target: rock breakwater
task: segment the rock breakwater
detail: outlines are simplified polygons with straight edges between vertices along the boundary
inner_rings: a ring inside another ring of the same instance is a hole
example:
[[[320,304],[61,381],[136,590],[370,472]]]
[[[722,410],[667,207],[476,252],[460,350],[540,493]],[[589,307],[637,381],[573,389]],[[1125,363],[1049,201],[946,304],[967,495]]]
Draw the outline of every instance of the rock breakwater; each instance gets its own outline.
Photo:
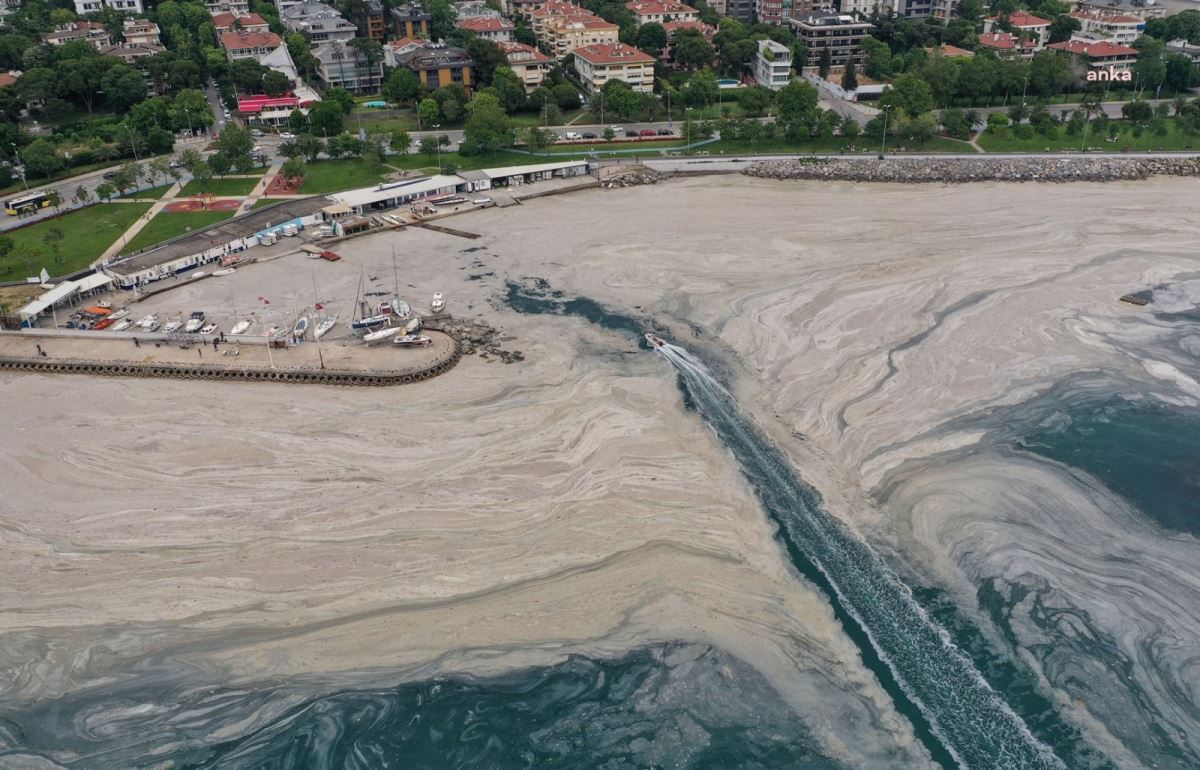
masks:
[[[1057,156],[1044,158],[979,157],[975,158],[913,158],[797,159],[757,162],[745,169],[744,174],[763,178],[915,183],[962,183],[995,181],[1018,182],[1096,182],[1138,180],[1160,175],[1179,176],[1200,176],[1200,157],[1067,157]]]

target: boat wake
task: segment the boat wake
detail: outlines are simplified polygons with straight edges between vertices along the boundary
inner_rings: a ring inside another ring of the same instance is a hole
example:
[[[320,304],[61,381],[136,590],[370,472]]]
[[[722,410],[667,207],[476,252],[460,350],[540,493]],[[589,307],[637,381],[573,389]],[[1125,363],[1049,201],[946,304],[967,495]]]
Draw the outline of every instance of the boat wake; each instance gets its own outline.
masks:
[[[863,657],[877,656],[886,671],[877,671],[883,679],[894,678],[893,696],[908,700],[917,713],[898,702],[901,711],[907,711],[935,757],[969,768],[1063,768],[1064,763],[1031,733],[1023,721],[991,687],[968,658],[950,640],[949,634],[924,612],[908,588],[869,546],[822,508],[817,494],[797,477],[783,455],[739,413],[734,399],[688,351],[655,338],[650,344],[676,368],[682,386],[692,405],[734,455],[770,517],[779,525],[781,538],[798,569],[823,589],[846,624],[848,635],[866,645]]]

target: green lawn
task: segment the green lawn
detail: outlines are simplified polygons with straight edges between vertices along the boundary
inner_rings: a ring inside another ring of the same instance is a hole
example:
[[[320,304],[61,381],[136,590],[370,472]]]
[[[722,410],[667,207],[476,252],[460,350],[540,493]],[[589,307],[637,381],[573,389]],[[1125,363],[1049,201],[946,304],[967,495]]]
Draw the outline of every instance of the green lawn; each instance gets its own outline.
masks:
[[[1121,126],[1122,131],[1116,142],[1108,142],[1092,128],[1088,132],[1086,144],[1090,151],[1118,152],[1131,151],[1165,151],[1194,149],[1200,146],[1200,137],[1190,137],[1177,130],[1175,119],[1167,119],[1168,134],[1161,137],[1146,129],[1140,137],[1134,137],[1131,125],[1124,121],[1111,121]],[[1084,142],[1084,135],[1069,136],[1063,127],[1059,127],[1059,136],[1053,141],[1037,134],[1031,139],[1017,139],[1011,129],[1005,129],[1003,133],[982,133],[976,142],[988,152],[1035,152],[1071,150],[1080,151]]]
[[[264,198],[261,198],[252,205],[252,209],[260,208],[269,205],[271,205],[287,199],[281,198],[275,198],[268,197]]]
[[[117,198],[134,198],[157,199],[161,197],[173,184],[174,182],[150,188],[145,188],[138,191],[131,191]]]
[[[381,181],[385,176],[386,168],[375,171],[370,170],[360,159],[321,160],[306,165],[304,181],[298,191],[302,194],[321,194],[373,185]]]
[[[123,249],[125,253],[139,250],[181,235],[191,230],[201,229],[231,217],[236,212],[220,211],[170,212],[164,211],[155,216],[144,228],[135,235]]]
[[[848,149],[846,140],[840,137],[828,139],[812,139],[799,144],[782,139],[765,139],[754,142],[746,140],[723,140],[697,148],[694,152],[707,152],[711,155],[728,154],[839,154],[844,152],[854,154],[879,153],[879,146],[868,140],[857,138],[853,149]],[[911,147],[894,146],[890,139],[887,148],[889,153],[894,149],[904,152],[926,153],[935,152],[975,152],[967,143],[941,137],[935,137],[924,145]]]
[[[14,244],[12,252],[0,261],[0,280],[15,280],[25,277],[30,269],[35,273],[44,267],[53,274],[62,275],[84,268],[97,258],[123,234],[153,204],[147,203],[110,203],[97,205],[15,231],[4,233]],[[59,247],[60,259],[55,259],[51,248],[46,242],[46,234],[56,228],[64,234]]]
[[[228,177],[226,178],[214,178],[205,185],[201,185],[199,181],[194,179],[184,185],[179,195],[182,197],[199,195],[203,193],[211,193],[217,196],[245,196],[258,184],[259,178],[250,178]]]

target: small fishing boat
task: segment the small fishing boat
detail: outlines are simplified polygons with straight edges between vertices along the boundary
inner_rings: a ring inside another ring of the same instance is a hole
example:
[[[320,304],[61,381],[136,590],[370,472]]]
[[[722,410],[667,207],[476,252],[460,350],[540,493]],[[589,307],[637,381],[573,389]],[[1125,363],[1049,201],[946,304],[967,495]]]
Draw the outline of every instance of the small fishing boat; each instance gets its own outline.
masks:
[[[110,329],[113,331],[123,331],[129,328],[133,325],[129,320],[120,320]]]
[[[309,325],[309,319],[305,316],[301,316],[296,322],[293,328],[293,336],[299,339],[303,339],[307,332]]]
[[[232,274],[236,272],[236,269],[232,267],[227,267],[215,271],[211,274],[214,276],[224,276]]]
[[[204,335],[209,335],[215,333],[218,329],[218,325],[215,323],[209,323],[200,329],[200,333]]]
[[[404,335],[394,338],[393,343],[401,347],[420,347],[432,344],[432,339],[428,337],[419,335]]]
[[[338,316],[333,316],[331,317],[324,317],[316,324],[314,335],[316,339],[320,339],[323,335],[329,331],[338,323]]]
[[[112,313],[109,317],[115,321],[122,319],[129,315],[130,311],[127,309],[123,309]]]
[[[158,314],[150,314],[138,320],[136,325],[141,328],[148,329],[151,327],[157,327]]]
[[[177,318],[166,323],[163,327],[163,332],[170,334],[180,329],[185,323],[181,320]]]
[[[231,335],[240,335],[246,332],[249,328],[251,324],[251,320],[243,320],[234,325],[231,330]]]
[[[422,327],[422,323],[420,318],[412,318],[403,328],[403,333],[406,335],[413,335],[420,331]]]
[[[194,311],[186,322],[185,331],[189,333],[196,333],[205,323],[205,315],[203,311]]]
[[[446,303],[441,293],[435,293],[431,302],[431,309],[433,313],[441,313],[445,308]]]
[[[97,306],[101,308],[107,309],[111,309],[111,302],[107,301],[101,301],[97,302]]]
[[[397,327],[390,327],[364,335],[363,340],[368,345],[383,341],[398,334],[402,330]]]

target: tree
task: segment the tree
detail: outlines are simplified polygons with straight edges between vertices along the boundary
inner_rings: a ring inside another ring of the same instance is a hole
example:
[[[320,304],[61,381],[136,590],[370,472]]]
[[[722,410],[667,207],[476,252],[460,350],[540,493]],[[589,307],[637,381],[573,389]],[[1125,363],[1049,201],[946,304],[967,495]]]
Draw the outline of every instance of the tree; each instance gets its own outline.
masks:
[[[310,162],[315,162],[324,149],[325,145],[320,139],[310,134],[301,134],[295,141],[302,154]]]
[[[816,88],[806,81],[792,80],[779,91],[776,98],[778,121],[785,135],[790,139],[797,140],[807,134],[810,126],[816,115],[818,100],[818,94]]]
[[[1121,111],[1124,118],[1135,123],[1142,123],[1147,122],[1153,117],[1154,113],[1152,106],[1148,102],[1141,100],[1136,100],[1124,104]]]
[[[280,144],[277,149],[278,153],[284,157],[289,159],[301,157],[305,154],[296,140],[288,140]]]
[[[73,197],[74,202],[81,206],[87,204],[91,197],[90,191],[84,185],[79,185],[75,191]]]
[[[81,101],[91,114],[97,93],[100,89],[102,78],[111,66],[112,61],[93,55],[82,58],[60,61],[56,68],[63,93]]]
[[[110,202],[112,197],[116,193],[116,189],[110,182],[104,182],[97,186],[96,191],[95,190],[97,197],[106,202]]]
[[[552,132],[536,126],[531,126],[526,130],[525,142],[529,149],[536,153],[555,141],[556,135]]]
[[[676,32],[673,48],[673,55],[676,64],[690,70],[711,65],[715,58],[715,49],[698,30],[684,29]]]
[[[213,177],[213,171],[208,162],[200,161],[191,171],[193,178],[197,183],[201,190],[208,190]]]
[[[254,166],[251,152],[254,146],[254,139],[247,129],[228,123],[225,127],[214,144],[217,154],[223,156],[229,160],[230,165],[243,172],[251,170]],[[220,174],[228,173],[219,171],[215,165],[213,170]]]
[[[383,85],[381,92],[386,100],[395,104],[402,104],[411,102],[421,95],[423,88],[417,75],[408,69],[401,67],[392,71]]]
[[[614,129],[610,126],[606,126],[603,131],[602,135],[605,141],[613,141],[616,136]]]
[[[526,96],[524,84],[511,68],[506,65],[496,68],[493,74],[491,88],[507,113],[511,114],[524,108],[526,104]]]
[[[1062,14],[1054,18],[1051,23],[1049,29],[1049,42],[1053,43],[1058,42],[1062,42],[1070,40],[1072,33],[1081,29],[1081,22],[1067,14]]]
[[[1009,120],[1004,114],[997,112],[989,114],[987,121],[987,129],[988,133],[1000,133],[1003,129],[1009,125]]]
[[[207,163],[213,174],[222,177],[226,176],[234,168],[234,161],[229,155],[223,152],[217,152],[208,157]]]
[[[861,128],[858,122],[853,117],[847,116],[841,122],[841,134],[847,139],[848,143],[853,144],[854,140],[857,139],[861,132]]]
[[[64,167],[66,163],[58,154],[54,146],[44,139],[37,139],[24,149],[21,154],[24,165],[32,173],[49,177],[56,171]]]
[[[63,232],[60,228],[55,226],[49,228],[43,236],[43,240],[50,249],[56,265],[62,265],[61,246],[65,236]]]
[[[915,72],[908,72],[896,78],[891,86],[883,95],[879,101],[881,107],[888,106],[901,110],[910,118],[915,118],[930,111],[933,106],[933,97],[930,85]]]
[[[1048,96],[1061,93],[1070,82],[1071,78],[1069,62],[1067,56],[1060,51],[1047,49],[1036,54],[1029,65],[1029,88],[1033,93],[1043,96]]]
[[[391,132],[389,140],[389,145],[393,154],[403,157],[409,153],[411,149],[412,141],[411,135],[406,131],[402,129],[396,129]]]
[[[856,90],[858,86],[857,74],[856,74],[854,61],[852,59],[847,61],[841,82],[842,89],[848,92],[852,92]]]
[[[190,129],[195,130],[205,130],[214,123],[214,117],[208,100],[201,91],[193,89],[183,89],[176,94],[171,105],[171,117],[172,127],[176,130]]]
[[[142,177],[142,169],[140,165],[133,161],[125,161],[120,167],[111,180],[114,187],[124,196],[125,191],[132,188],[136,188]]]
[[[482,86],[488,86],[492,84],[493,75],[498,67],[507,66],[507,55],[493,42],[477,37],[470,40],[465,47],[468,53],[475,63],[479,81]],[[459,101],[465,104],[465,99]]]
[[[46,192],[48,202],[55,210],[56,214],[60,212],[60,208],[63,202],[61,194],[56,189],[51,189]]]
[[[690,106],[700,106],[710,104],[717,99],[719,92],[719,85],[715,74],[710,70],[705,69],[694,74],[689,80],[683,91],[684,103]]]
[[[964,111],[958,108],[950,108],[942,111],[940,117],[940,123],[947,134],[954,138],[962,140],[967,140],[970,136],[970,125]]]
[[[309,124],[307,115],[301,109],[294,109],[289,113],[288,122],[288,127],[292,132],[297,133],[304,131]]]
[[[432,98],[427,97],[420,102],[417,110],[419,126],[424,127],[433,125],[439,123],[440,109],[438,102]]]
[[[101,79],[101,87],[105,93],[106,101],[116,112],[120,113],[124,112],[147,97],[146,84],[141,73],[132,67],[122,63],[111,66]]]
[[[470,114],[464,126],[464,137],[460,147],[460,154],[467,155],[494,152],[500,148],[510,146],[515,142],[515,136],[511,123],[498,99],[489,94],[481,93],[472,100],[469,109]]]
[[[344,130],[343,119],[345,114],[342,107],[338,102],[330,100],[323,100],[311,106],[308,117],[314,132],[326,137],[339,135]]]
[[[656,58],[660,57],[668,42],[668,37],[664,27],[660,23],[650,22],[642,25],[637,31],[636,47]]]
[[[421,139],[419,147],[421,153],[431,158],[438,152],[439,148],[437,140],[431,136],[426,136]]]
[[[281,168],[281,173],[285,179],[292,180],[301,178],[305,175],[306,169],[306,165],[302,159],[297,158],[291,158],[284,162]]]
[[[271,69],[262,77],[262,87],[264,92],[269,96],[276,97],[283,95],[290,89],[291,84],[289,78],[283,73],[277,70]]]
[[[602,88],[601,92],[605,109],[623,119],[631,119],[639,113],[642,107],[642,100],[629,84],[619,79],[609,79]]]
[[[818,62],[818,74],[821,79],[827,79],[830,71],[832,62],[829,46],[822,47]]]
[[[1196,67],[1187,56],[1176,53],[1170,53],[1163,57],[1164,65],[1164,83],[1168,89],[1178,92],[1183,92],[1188,90],[1196,84],[1198,79]]]
[[[322,101],[335,103],[339,106],[343,115],[348,115],[352,114],[356,106],[353,94],[343,87],[336,87],[328,90],[324,93]]]
[[[737,103],[744,113],[751,116],[759,116],[765,113],[772,101],[773,91],[763,86],[755,86],[738,90]]]
[[[555,102],[561,110],[567,110],[578,109],[582,103],[579,93],[574,86],[567,82],[563,82],[555,85],[552,90],[554,95]]]

